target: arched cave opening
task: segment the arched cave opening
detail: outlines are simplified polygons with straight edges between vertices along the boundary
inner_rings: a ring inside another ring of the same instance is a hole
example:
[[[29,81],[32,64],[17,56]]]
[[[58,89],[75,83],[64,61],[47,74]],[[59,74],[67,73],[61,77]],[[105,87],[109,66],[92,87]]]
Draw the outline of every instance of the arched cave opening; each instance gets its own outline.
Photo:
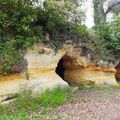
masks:
[[[73,64],[72,64],[75,58],[67,55],[65,54],[59,61],[56,68],[55,72],[65,81],[69,84],[69,85],[74,86],[76,82],[75,83],[74,77],[72,73],[72,70],[74,70],[72,67]]]
[[[59,61],[56,68],[55,72],[65,81],[70,85],[74,86],[72,85],[74,85],[73,80],[73,75],[71,73],[71,69],[72,63],[74,59],[73,57],[72,59],[72,57],[65,54]]]
[[[116,76],[116,81],[120,84],[120,63],[115,67],[116,71],[115,78]]]
[[[59,61],[57,65],[57,67],[55,72],[64,80],[64,72],[65,70],[64,65],[64,61],[63,56]]]

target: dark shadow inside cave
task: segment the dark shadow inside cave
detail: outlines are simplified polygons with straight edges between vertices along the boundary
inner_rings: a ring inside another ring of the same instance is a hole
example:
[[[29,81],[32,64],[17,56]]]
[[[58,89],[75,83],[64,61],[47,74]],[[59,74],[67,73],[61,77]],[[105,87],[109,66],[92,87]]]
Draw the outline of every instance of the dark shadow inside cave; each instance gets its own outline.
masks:
[[[56,72],[64,81],[64,70],[65,72],[64,66],[64,62],[63,58],[61,58],[58,63],[57,66],[55,73]]]
[[[116,81],[120,84],[120,63],[115,67],[116,71],[115,78],[116,76]]]

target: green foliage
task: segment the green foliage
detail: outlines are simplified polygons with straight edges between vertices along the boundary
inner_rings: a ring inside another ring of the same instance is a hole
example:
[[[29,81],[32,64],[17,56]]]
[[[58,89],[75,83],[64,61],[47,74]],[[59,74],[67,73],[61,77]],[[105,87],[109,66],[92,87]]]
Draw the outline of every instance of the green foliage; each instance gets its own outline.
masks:
[[[81,24],[81,23],[84,18],[84,13],[81,9],[80,7],[78,11],[77,8],[77,7],[75,3],[75,2],[71,1],[73,0],[66,0],[63,2],[56,0],[46,0],[44,4],[45,12],[44,10],[44,15],[41,17],[45,18],[43,19],[47,21],[46,24],[46,28],[49,30],[53,30],[59,25],[65,24],[66,22],[66,24],[70,22],[75,24]],[[70,17],[71,14],[74,17]],[[69,20],[70,18],[70,21]]]
[[[7,0],[9,1],[0,1],[1,8],[0,15],[0,31],[5,31],[3,32],[5,33],[0,36],[6,35],[6,42],[7,40],[11,40],[11,38],[13,38],[19,43],[19,47],[23,47],[24,43],[30,41],[28,42],[32,42],[30,40],[34,37],[36,37],[36,33],[35,32],[33,28],[32,30],[31,22],[36,20],[37,18],[37,10],[32,8],[31,3],[29,0],[21,1]]]
[[[118,53],[118,57],[120,53],[120,16],[118,16],[114,19],[114,21],[110,23],[110,41],[109,42],[109,46],[112,47],[112,48],[114,52],[117,52],[115,53],[116,54]],[[120,58],[120,57],[119,57]]]
[[[108,39],[109,37],[110,32],[109,34],[110,30],[109,32],[110,27],[108,23],[107,22],[103,22],[97,26],[96,31],[96,36],[97,34],[99,38],[102,39]]]
[[[6,45],[3,49],[3,51],[1,55],[0,54],[1,58],[0,61],[1,65],[2,66],[0,66],[3,71],[3,74],[10,73],[15,73],[13,72],[20,73],[22,71],[25,64],[24,62],[25,62],[23,59],[23,55],[21,50],[16,50],[14,44],[15,46],[15,40],[11,40],[9,41],[8,42],[7,40]]]
[[[72,31],[80,37],[84,37],[83,36],[88,34],[87,29],[88,28],[84,25],[76,25],[74,26]]]
[[[37,19],[38,15],[37,15],[40,10],[41,9],[34,8],[33,10],[32,3],[31,4],[30,0],[24,0],[20,1],[8,0],[7,1],[1,0],[0,3],[0,9],[1,7],[0,14],[0,59],[0,69],[5,72],[8,73],[14,72],[11,70],[12,68],[12,66],[23,64],[20,62],[22,62],[23,56],[20,51],[22,48],[22,50],[37,42],[39,42],[42,38],[42,27],[40,26],[32,26],[32,24],[31,23]],[[13,71],[15,72],[17,71]]]
[[[67,21],[67,9],[65,8],[65,4],[61,5],[57,0],[46,0],[44,4],[45,11],[44,15],[46,19],[47,23],[46,21],[46,27],[48,30],[52,30],[55,29],[56,25],[62,24],[63,23]]]
[[[38,99],[40,103],[41,104],[45,106],[55,106],[65,103],[68,98],[69,98],[71,93],[71,89],[67,88],[63,89],[59,88],[56,88],[51,91],[48,90],[41,94],[38,98]]]
[[[6,116],[0,116],[0,120],[29,120],[29,119],[28,115],[24,112],[20,111],[22,112],[15,114],[14,113],[10,115]]]
[[[120,50],[120,16],[117,16],[113,21],[108,23],[108,22],[100,24],[97,28],[97,31],[96,31],[100,38],[101,40],[102,38],[105,42],[104,43],[106,47],[107,53],[109,52],[109,56],[111,54],[113,56],[117,59],[119,59],[120,57],[119,58]]]

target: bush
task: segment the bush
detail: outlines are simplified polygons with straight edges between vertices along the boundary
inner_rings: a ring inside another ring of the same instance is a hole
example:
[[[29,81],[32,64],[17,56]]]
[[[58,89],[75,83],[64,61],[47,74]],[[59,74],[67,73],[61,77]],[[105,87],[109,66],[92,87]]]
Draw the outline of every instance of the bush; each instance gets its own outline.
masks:
[[[10,73],[21,73],[22,71],[23,70],[24,70],[27,63],[26,62],[23,58],[23,54],[21,50],[16,50],[14,44],[15,46],[15,42],[17,41],[13,40],[10,40],[12,41],[8,41],[6,42],[6,46],[7,47],[3,48],[3,52],[2,53],[0,56],[1,57],[0,62],[1,63],[0,66],[3,72],[3,74]]]
[[[82,37],[88,34],[87,29],[88,28],[84,25],[75,25],[72,30],[74,33],[80,37]]]
[[[120,16],[118,16],[114,19],[115,20],[111,22],[110,25],[110,39],[108,45],[112,48],[115,55],[117,54],[120,59],[119,54],[120,56]]]
[[[116,16],[112,22],[108,22],[100,24],[97,28],[96,34],[98,35],[100,39],[104,40],[105,48],[106,46],[106,51],[108,54],[108,56],[110,56],[116,59],[119,59],[120,57],[119,58],[120,50],[120,16],[117,16],[117,18]]]
[[[22,63],[23,65],[23,56],[21,51],[26,48],[35,43],[41,41],[42,37],[42,27],[40,26],[32,26],[32,22],[36,20],[38,16],[38,11],[39,13],[40,9],[36,8],[33,9],[32,4],[30,1],[31,0],[25,0],[19,1],[9,0],[5,1],[3,0],[1,1],[0,2],[0,9],[1,7],[0,14],[0,69],[5,73],[21,72],[22,70],[22,68],[17,68],[14,66],[21,66]]]

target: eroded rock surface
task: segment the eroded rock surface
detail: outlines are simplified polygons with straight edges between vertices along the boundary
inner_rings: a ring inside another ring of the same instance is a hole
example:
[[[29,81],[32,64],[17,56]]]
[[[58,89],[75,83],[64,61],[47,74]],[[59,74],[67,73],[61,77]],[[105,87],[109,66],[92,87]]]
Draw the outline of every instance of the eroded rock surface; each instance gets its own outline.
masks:
[[[63,65],[65,69],[64,74],[64,80],[70,82],[70,83],[79,85],[80,84],[89,84],[87,85],[94,84],[103,84],[114,85],[118,85],[116,81],[115,74],[116,70],[115,67],[106,61],[101,62],[100,60],[99,62],[100,64],[94,62],[90,59],[90,55],[84,56],[82,56],[82,49],[75,47],[75,45],[71,45],[66,44],[68,45],[64,45],[64,48],[65,54],[62,59],[63,59],[64,62]]]
[[[64,68],[65,66],[64,79],[67,81],[69,81],[74,84],[93,84],[91,83],[100,84],[104,84],[117,85],[116,79],[115,77],[115,73],[116,71],[114,67],[100,66],[96,66],[96,64],[91,62],[89,59],[84,57],[78,56],[75,54],[71,54],[74,56],[72,56],[69,54],[68,54],[63,58],[64,60]]]
[[[31,48],[26,51],[25,58],[28,63],[28,67],[27,76],[26,78],[26,73],[20,74],[11,75],[3,77],[0,77],[0,101],[4,101],[6,99],[10,97],[14,97],[16,93],[26,90],[32,90],[33,94],[37,94],[42,92],[47,89],[51,89],[55,87],[68,87],[68,83],[67,82],[79,85],[80,84],[89,84],[93,83],[98,84],[106,84],[117,85],[117,83],[114,75],[116,71],[114,67],[115,66],[108,66],[104,64],[106,62],[100,63],[102,64],[98,66],[97,64],[92,62],[89,55],[87,56],[83,56],[81,55],[82,51],[80,48],[75,47],[75,45],[70,43],[68,43],[64,45],[62,49],[61,49],[56,52],[51,48],[48,46],[43,44],[39,44],[35,45]],[[63,71],[64,76],[64,80],[55,72],[59,61],[62,57],[63,61],[63,64],[65,71]]]
[[[26,73],[20,74],[10,75],[8,76],[0,77],[0,101],[3,101],[10,98],[15,96],[16,93],[26,90],[31,90],[34,95],[35,95],[42,92],[47,89],[52,89],[56,87],[62,87],[60,88],[68,87],[68,83],[63,80],[62,79],[62,78],[58,76],[55,72],[56,67],[59,60],[62,56],[64,53],[64,51],[61,51],[56,54],[51,48],[47,48],[46,46],[42,44],[39,44],[32,47],[32,48],[27,50],[25,57],[25,58],[28,62],[28,74],[26,79]],[[30,79],[27,79],[28,78]]]
[[[16,96],[16,92],[17,94],[19,90],[20,91],[22,92],[22,90],[25,90],[27,82],[25,75],[21,74],[13,74],[15,75],[11,75],[0,77],[0,101],[5,101],[5,100],[14,98]]]

